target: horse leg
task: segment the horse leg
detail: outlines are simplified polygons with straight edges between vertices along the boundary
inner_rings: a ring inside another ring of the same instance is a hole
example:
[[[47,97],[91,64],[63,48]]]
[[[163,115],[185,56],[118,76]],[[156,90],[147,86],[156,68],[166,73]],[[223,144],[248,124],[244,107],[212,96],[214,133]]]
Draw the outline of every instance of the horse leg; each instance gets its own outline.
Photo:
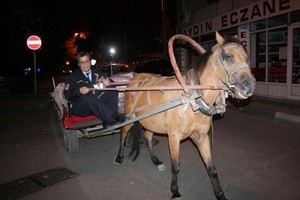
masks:
[[[168,137],[169,139],[169,145],[171,161],[172,178],[171,185],[172,199],[174,200],[181,199],[181,195],[179,192],[177,181],[178,181],[178,176],[180,169],[179,155],[180,147],[180,140],[177,136],[176,138],[175,134]]]
[[[201,137],[197,137],[197,135],[195,135],[191,136],[192,139],[198,147],[199,150],[203,160],[206,166],[208,174],[212,183],[215,195],[218,200],[227,200],[221,186],[218,176],[217,171],[214,164],[212,160],[211,150],[209,137],[208,134],[205,134],[205,135]]]
[[[150,155],[151,159],[153,163],[158,169],[159,171],[163,171],[167,168],[166,167],[159,159],[155,153],[153,148],[152,141],[153,133],[147,130],[146,129],[144,136],[145,134],[145,139]]]
[[[121,128],[120,140],[118,153],[116,158],[114,159],[114,163],[115,165],[119,165],[123,162],[124,156],[124,148],[126,136],[127,136],[129,131],[133,124],[131,124],[126,126],[125,126]]]

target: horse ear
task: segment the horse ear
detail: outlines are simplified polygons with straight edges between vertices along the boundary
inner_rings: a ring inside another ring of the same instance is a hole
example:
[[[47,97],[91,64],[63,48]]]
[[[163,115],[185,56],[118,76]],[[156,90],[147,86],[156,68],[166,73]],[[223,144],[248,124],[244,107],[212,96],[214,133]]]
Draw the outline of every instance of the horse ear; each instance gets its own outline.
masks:
[[[218,32],[217,30],[216,32],[216,39],[219,45],[222,45],[224,43],[224,39]]]

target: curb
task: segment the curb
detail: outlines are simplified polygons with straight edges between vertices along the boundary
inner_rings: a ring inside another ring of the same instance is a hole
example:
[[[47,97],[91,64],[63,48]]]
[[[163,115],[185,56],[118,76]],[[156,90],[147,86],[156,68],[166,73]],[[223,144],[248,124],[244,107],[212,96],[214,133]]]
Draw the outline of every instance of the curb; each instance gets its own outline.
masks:
[[[258,107],[249,106],[241,108],[236,108],[233,106],[228,106],[228,108],[246,113],[248,114],[257,116],[272,120],[283,122],[286,122],[300,125],[300,116],[290,114],[281,112],[277,112],[272,110],[257,108]]]
[[[281,112],[276,112],[275,115],[275,120],[282,121],[288,121],[288,122],[300,124],[300,116],[293,115]]]

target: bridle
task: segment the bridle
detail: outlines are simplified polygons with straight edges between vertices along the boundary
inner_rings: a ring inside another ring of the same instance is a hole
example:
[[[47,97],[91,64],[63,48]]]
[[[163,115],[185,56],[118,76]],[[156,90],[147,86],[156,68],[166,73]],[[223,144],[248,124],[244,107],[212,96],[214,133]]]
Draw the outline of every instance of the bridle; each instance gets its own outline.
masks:
[[[214,69],[213,67],[213,71],[216,75],[219,80],[231,91],[235,87],[232,83],[232,75],[244,68],[249,68],[249,66],[248,64],[244,62],[237,64],[233,65],[230,69],[232,69],[233,70],[228,70],[229,66],[228,68],[229,65],[224,62],[225,59],[223,59],[221,53],[224,49],[226,47],[231,46],[235,46],[241,48],[243,47],[239,44],[235,43],[228,43],[220,47],[219,46],[219,45],[214,46],[212,50],[214,52],[216,48],[217,50],[217,57],[216,64],[212,67],[220,66],[224,72],[226,77],[226,81],[223,81],[216,73],[215,67]]]
[[[232,77],[235,73],[244,68],[249,68],[248,64],[244,62],[238,64],[232,65],[230,69],[229,66],[222,57],[222,52],[226,47],[230,46],[239,47],[241,48],[242,46],[236,43],[231,42],[219,47],[219,43],[212,48],[212,52],[218,51],[217,52],[216,58],[216,62],[213,66],[212,64],[213,69],[212,70],[215,75],[220,82],[224,85],[224,89],[220,92],[219,99],[220,99],[218,103],[216,102],[214,106],[210,106],[202,97],[202,96],[196,99],[196,104],[192,105],[192,107],[194,111],[199,110],[204,114],[210,116],[216,114],[223,114],[226,110],[226,104],[225,100],[229,95],[233,96],[234,94],[234,90],[235,86],[232,82]],[[216,71],[216,67],[217,67],[220,66],[224,73],[226,78],[226,80],[224,80],[220,77]]]

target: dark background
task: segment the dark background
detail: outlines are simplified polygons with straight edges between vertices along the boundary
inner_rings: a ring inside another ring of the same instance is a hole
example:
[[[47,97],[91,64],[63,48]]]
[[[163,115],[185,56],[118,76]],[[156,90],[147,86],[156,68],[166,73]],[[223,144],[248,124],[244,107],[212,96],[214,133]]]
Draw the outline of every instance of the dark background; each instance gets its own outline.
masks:
[[[42,48],[36,51],[37,67],[42,69],[42,72],[49,73],[53,73],[57,72],[67,59],[73,61],[67,53],[66,41],[73,37],[75,32],[83,32],[87,34],[88,38],[75,41],[79,50],[85,50],[93,52],[102,52],[104,59],[109,60],[110,56],[108,50],[110,46],[116,47],[116,60],[129,63],[133,62],[136,58],[146,54],[162,53],[163,49],[162,44],[162,15],[167,16],[170,23],[168,30],[168,36],[174,32],[176,25],[176,7],[175,2],[171,1],[153,0],[112,0],[108,1],[90,0],[78,1],[80,0],[4,0],[2,2],[0,39],[1,37],[2,51],[1,74],[15,74],[23,73],[23,69],[29,67],[33,67],[33,51],[28,49],[26,42],[27,38],[31,35],[38,35],[42,40]],[[162,2],[166,11],[162,12]]]

